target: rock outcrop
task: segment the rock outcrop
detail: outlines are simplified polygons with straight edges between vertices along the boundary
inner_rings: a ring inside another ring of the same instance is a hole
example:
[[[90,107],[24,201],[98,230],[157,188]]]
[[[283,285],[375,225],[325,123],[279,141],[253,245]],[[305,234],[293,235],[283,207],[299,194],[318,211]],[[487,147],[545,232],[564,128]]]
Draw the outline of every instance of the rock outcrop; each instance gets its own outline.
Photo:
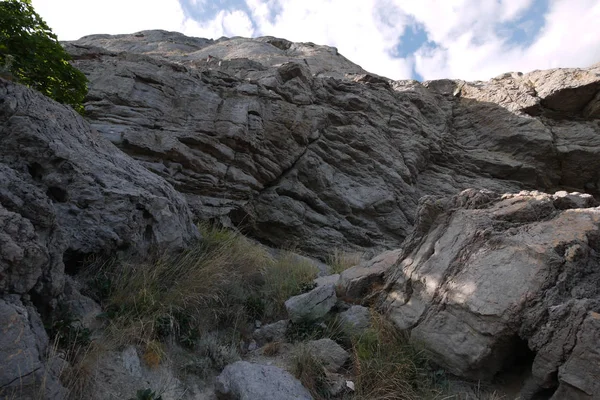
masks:
[[[64,398],[66,392],[57,379],[65,361],[53,355],[41,319],[56,308],[59,297],[83,323],[90,323],[99,309],[68,278],[87,256],[115,254],[144,255],[154,251],[181,249],[199,237],[194,220],[215,220],[235,226],[271,247],[294,247],[324,261],[336,247],[379,255],[341,273],[339,278],[321,277],[313,291],[291,298],[286,304],[290,320],[320,319],[334,309],[356,333],[369,328],[369,310],[363,306],[379,304],[399,328],[409,330],[413,340],[422,343],[439,365],[458,376],[487,380],[514,362],[509,356],[523,350],[532,373],[520,392],[524,400],[548,388],[556,399],[594,399],[600,391],[597,347],[600,325],[600,210],[594,197],[600,195],[600,66],[504,74],[487,82],[443,81],[391,81],[369,73],[338,54],[335,48],[274,38],[206,40],[163,31],[147,31],[129,35],[93,35],[64,45],[90,80],[85,119],[71,110],[17,84],[0,79],[0,321],[0,396]],[[218,395],[227,398],[277,397],[312,398],[296,379],[278,368],[241,362],[227,366],[218,379]],[[151,381],[151,372],[139,373],[133,351],[107,355],[106,381],[138,377],[130,386],[103,390],[108,395],[132,395],[136,387]],[[282,337],[291,322],[284,320],[256,331],[253,347]],[[322,276],[330,267],[315,262]]]
[[[146,255],[150,251],[182,248],[198,236],[197,228],[193,225],[190,212],[182,196],[160,177],[150,172],[110,143],[74,111],[22,86],[0,79],[0,294],[2,327],[0,393],[11,393],[19,398],[39,398],[39,384],[47,383],[45,398],[64,399],[64,391],[57,380],[58,371],[48,362],[48,338],[37,312],[45,316],[56,307],[57,298],[63,294],[66,273],[75,273],[85,256],[97,254],[109,255],[119,251],[133,255]],[[3,299],[13,299],[6,304]]]
[[[162,31],[147,31],[129,35],[93,35],[65,44],[77,67],[89,77],[92,86],[86,104],[86,115],[95,129],[150,170],[162,176],[186,197],[197,218],[230,220],[253,236],[274,246],[294,246],[323,258],[335,247],[378,250],[398,247],[411,230],[419,198],[425,195],[453,195],[468,187],[512,193],[523,189],[581,191],[595,194],[599,192],[600,142],[598,133],[600,67],[505,74],[485,83],[443,80],[420,83],[415,81],[392,81],[369,74],[328,47],[294,43],[274,38],[205,40]]]
[[[121,250],[144,255],[152,249],[181,248],[198,234],[184,199],[163,179],[150,172],[116,148],[100,134],[92,129],[78,114],[34,91],[7,81],[0,81],[0,241],[2,250],[0,254],[0,293],[26,294],[32,292],[38,296],[55,297],[62,292],[64,265],[74,269],[84,256]]]
[[[553,399],[596,398],[598,391],[597,380],[590,378],[600,376],[596,351],[589,348],[591,342],[599,336],[598,312],[600,308],[600,208],[592,196],[574,193],[559,192],[554,195],[528,191],[502,195],[489,191],[467,190],[449,199],[426,197],[422,200],[414,232],[406,242],[399,263],[391,268],[383,307],[399,328],[411,330],[411,339],[422,344],[432,355],[434,361],[456,375],[477,379],[489,379],[504,368],[511,366],[516,356],[530,352],[532,376],[522,389],[521,399],[529,399],[542,390],[559,388]]]

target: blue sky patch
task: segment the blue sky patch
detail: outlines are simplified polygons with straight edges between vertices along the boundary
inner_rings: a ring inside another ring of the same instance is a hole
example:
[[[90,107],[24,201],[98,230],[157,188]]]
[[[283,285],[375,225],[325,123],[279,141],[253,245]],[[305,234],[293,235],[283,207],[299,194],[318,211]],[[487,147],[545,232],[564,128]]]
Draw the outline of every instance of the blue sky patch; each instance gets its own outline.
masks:
[[[244,0],[201,0],[196,4],[190,0],[179,0],[180,3],[185,15],[197,21],[204,22],[212,20],[222,10],[230,11],[241,10],[247,13],[250,18],[251,14]]]
[[[507,44],[523,47],[529,47],[535,40],[545,24],[545,16],[549,9],[549,0],[534,0],[532,4],[520,17],[513,21],[501,25],[496,29],[498,36],[505,38]]]
[[[428,35],[423,25],[415,22],[408,27],[400,38],[397,46],[394,50],[394,56],[401,58],[405,58],[413,54],[424,45],[435,47],[435,43],[429,40]]]

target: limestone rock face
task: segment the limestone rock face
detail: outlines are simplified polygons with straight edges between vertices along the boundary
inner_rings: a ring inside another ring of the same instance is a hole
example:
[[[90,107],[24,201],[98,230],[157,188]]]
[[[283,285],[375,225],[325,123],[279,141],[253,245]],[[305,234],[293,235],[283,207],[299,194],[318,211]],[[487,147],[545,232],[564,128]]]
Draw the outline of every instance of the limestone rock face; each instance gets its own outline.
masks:
[[[453,195],[466,188],[490,189],[502,193],[525,189],[599,192],[600,144],[599,125],[600,68],[568,69],[505,74],[487,82],[440,80],[421,83],[414,81],[393,81],[367,73],[329,47],[274,38],[206,40],[163,31],[146,31],[130,35],[93,35],[65,44],[75,63],[90,79],[90,93],[86,102],[86,114],[95,129],[184,194],[198,219],[215,219],[244,226],[245,232],[273,246],[292,246],[324,259],[335,247],[374,251],[398,248],[414,224],[419,197],[426,195]]]
[[[0,343],[0,398],[36,399],[41,398],[52,400],[60,400],[66,398],[67,392],[57,379],[63,361],[54,354],[49,353],[49,341],[41,321],[35,309],[22,304],[16,295],[12,295],[5,299],[0,299],[0,324],[1,328]]]
[[[33,289],[36,294],[52,298],[61,293],[64,280],[64,265],[75,268],[85,255],[121,250],[144,255],[151,249],[180,248],[198,235],[183,197],[161,178],[142,167],[90,127],[78,114],[34,91],[6,81],[0,81],[0,293],[26,294]]]
[[[384,307],[398,327],[411,330],[411,339],[424,344],[436,362],[455,374],[475,379],[488,379],[509,363],[524,342],[535,355],[530,382],[525,385],[521,398],[528,398],[543,388],[555,388],[560,384],[561,391],[596,393],[597,385],[591,376],[599,376],[596,351],[588,347],[598,336],[598,308],[600,304],[600,271],[598,260],[600,253],[600,206],[590,195],[559,193],[555,195],[527,191],[502,195],[487,191],[467,190],[449,199],[428,197],[422,200],[417,224],[413,233],[407,240],[399,262],[390,269]]]
[[[225,400],[252,400],[256,399],[273,400],[312,400],[312,397],[306,388],[304,388],[300,382],[289,373],[277,367],[250,363],[245,361],[239,361],[227,366],[217,378],[216,386],[217,398]]]

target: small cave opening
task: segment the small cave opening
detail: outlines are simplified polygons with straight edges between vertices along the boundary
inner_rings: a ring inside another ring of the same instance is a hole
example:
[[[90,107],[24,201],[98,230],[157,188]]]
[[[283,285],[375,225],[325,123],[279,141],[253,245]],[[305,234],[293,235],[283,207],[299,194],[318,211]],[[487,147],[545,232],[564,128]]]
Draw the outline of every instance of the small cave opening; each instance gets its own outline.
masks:
[[[54,186],[47,188],[47,190],[46,195],[54,202],[65,203],[68,199],[68,192],[65,190],[61,188]]]
[[[85,265],[89,264],[90,258],[92,254],[69,249],[67,249],[63,255],[63,261],[65,268],[65,274],[70,276],[74,276],[78,274]]]
[[[39,163],[35,162],[34,162],[28,165],[28,171],[31,176],[34,180],[39,181],[43,178],[44,173],[44,169]]]
[[[145,241],[151,243],[153,242],[154,234],[154,232],[151,225],[147,225],[144,232],[143,236]]]
[[[551,382],[547,382],[543,387],[533,379],[531,372],[536,353],[530,349],[526,340],[519,338],[515,338],[513,343],[509,348],[510,355],[506,360],[502,369],[496,375],[493,380],[495,386],[508,395],[516,397],[520,395],[529,400],[549,400],[557,389],[557,380],[555,376]],[[551,387],[547,387],[549,383]]]

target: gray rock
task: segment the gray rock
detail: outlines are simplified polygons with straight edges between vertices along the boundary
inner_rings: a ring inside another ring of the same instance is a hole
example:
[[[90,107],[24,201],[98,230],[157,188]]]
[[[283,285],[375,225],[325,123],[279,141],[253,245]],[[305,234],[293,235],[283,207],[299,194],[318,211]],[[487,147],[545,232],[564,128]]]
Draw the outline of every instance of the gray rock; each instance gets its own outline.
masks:
[[[331,339],[326,338],[317,340],[310,341],[305,344],[307,351],[317,359],[322,362],[325,368],[330,372],[334,373],[339,371],[348,360],[350,356],[348,352],[344,350],[341,346]]]
[[[600,75],[597,67],[504,74],[487,82],[444,80],[425,82],[389,80],[370,74],[338,54],[334,48],[273,38],[206,40],[163,31],[147,31],[131,35],[93,35],[65,45],[74,57],[74,64],[89,76],[91,89],[85,112],[95,129],[184,194],[198,218],[228,221],[267,243],[280,247],[298,246],[306,253],[324,260],[336,246],[360,251],[398,248],[415,223],[418,201],[423,195],[453,195],[466,188],[488,189],[503,193],[527,189],[599,192],[600,145],[595,120],[599,117]]]
[[[560,384],[558,389],[553,396],[551,400],[568,399],[595,399],[600,393],[600,382],[597,380],[600,375],[600,349],[597,347],[600,342],[600,314],[592,311],[588,315],[584,321],[577,335],[577,341],[570,356],[560,368],[558,377]]]
[[[276,341],[283,341],[285,337],[285,334],[289,324],[289,320],[280,320],[280,321],[262,326],[254,331],[253,336],[257,343],[262,346],[266,343]]]
[[[398,260],[400,254],[400,250],[393,250],[381,254],[368,261],[363,262],[358,265],[345,270],[340,275],[337,285],[340,297],[347,301],[354,302],[359,302],[372,292],[383,287],[385,274]]]
[[[0,394],[1,398],[38,399],[41,395],[44,399],[57,400],[66,398],[68,392],[59,381],[61,360],[49,351],[47,335],[35,309],[23,306],[14,296],[9,296],[9,302],[0,298],[0,324],[2,331],[0,338]]]
[[[335,274],[331,275],[328,275],[319,277],[314,280],[314,283],[318,286],[330,285],[331,284],[336,285],[339,279],[340,275],[341,274]]]
[[[421,216],[413,234],[407,240],[394,273],[389,275],[383,307],[399,328],[410,329],[411,339],[422,344],[437,363],[454,374],[475,379],[489,379],[496,372],[510,364],[519,343],[524,340],[536,355],[531,369],[532,375],[521,395],[527,400],[543,389],[556,387],[560,382],[562,394],[571,389],[591,393],[596,391],[595,383],[590,380],[595,370],[584,371],[583,365],[592,365],[595,356],[588,344],[597,340],[597,319],[592,312],[600,305],[600,272],[597,267],[598,236],[600,232],[600,211],[598,207],[578,208],[590,202],[589,196],[572,193],[570,201],[565,203],[565,193],[554,195],[535,192],[499,195],[484,191],[468,190],[450,199],[426,199],[420,212]]]
[[[83,390],[83,395],[92,400],[103,400],[136,398],[136,391],[148,389],[160,394],[164,400],[190,399],[195,398],[201,389],[190,383],[182,381],[181,365],[175,365],[169,360],[164,360],[158,365],[148,366],[140,359],[137,349],[133,346],[128,346],[122,351],[105,351],[97,354],[89,367],[89,377]]]
[[[93,300],[88,297],[81,294],[78,288],[79,284],[72,278],[67,276],[65,280],[65,284],[63,294],[61,297],[60,304],[64,307],[64,311],[68,313],[71,318],[85,328],[91,329],[100,328],[101,322],[97,318],[102,312],[102,307]]]
[[[369,308],[358,305],[353,305],[347,310],[338,315],[343,330],[348,334],[355,336],[359,336],[371,327],[371,313]]]
[[[296,322],[303,319],[312,320],[316,320],[326,315],[333,307],[337,300],[334,285],[330,284],[328,285],[320,286],[306,293],[292,297],[285,302],[285,307],[292,322]]]
[[[266,400],[308,400],[313,398],[305,387],[291,375],[278,367],[255,364],[244,361],[239,361],[225,367],[223,371],[218,377],[216,383],[216,392],[219,399],[236,400],[253,400],[257,399]]]
[[[198,235],[183,197],[161,178],[142,167],[90,127],[84,119],[71,109],[55,102],[37,92],[7,81],[0,80],[0,156],[0,241],[2,248],[0,255],[0,292],[24,293],[32,289],[49,300],[61,293],[64,282],[63,272],[65,265],[74,273],[85,255],[102,254],[125,249],[132,254],[145,254],[152,248],[172,249],[181,248]]]

